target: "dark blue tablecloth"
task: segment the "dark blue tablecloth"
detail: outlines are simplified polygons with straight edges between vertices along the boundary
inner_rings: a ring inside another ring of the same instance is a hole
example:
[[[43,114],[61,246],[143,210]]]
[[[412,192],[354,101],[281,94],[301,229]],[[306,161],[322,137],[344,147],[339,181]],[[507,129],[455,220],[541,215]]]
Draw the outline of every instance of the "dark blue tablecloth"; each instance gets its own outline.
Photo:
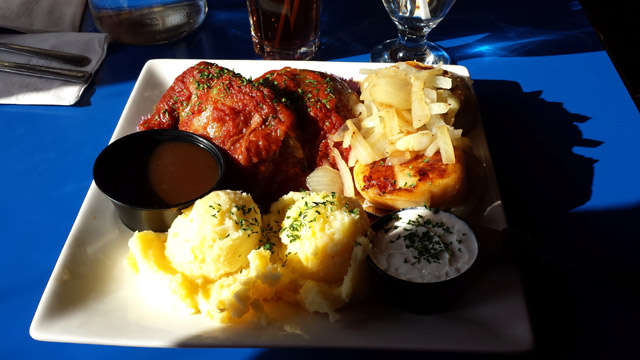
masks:
[[[640,320],[637,224],[640,219],[640,141],[640,115],[578,1],[522,0],[459,0],[443,22],[433,31],[431,39],[447,48],[456,62],[470,69],[508,218],[510,235],[508,253],[522,274],[536,343],[533,355],[620,355],[635,347],[635,326]],[[155,58],[258,59],[252,48],[245,1],[239,0],[210,1],[206,23],[180,42],[155,46],[128,46],[111,43],[105,61],[79,103],[69,107],[0,105],[0,133],[4,139],[0,156],[0,192],[4,207],[0,227],[4,258],[1,263],[0,308],[2,312],[2,357],[8,359],[216,358],[271,359],[427,356],[413,353],[284,349],[152,349],[40,342],[29,338],[29,326],[43,291],[92,180],[91,169],[96,156],[108,142],[144,63]],[[368,61],[368,54],[376,44],[396,36],[395,28],[379,0],[323,1],[322,47],[315,60]],[[434,358],[492,357],[480,354],[428,354]],[[95,31],[90,20],[85,18],[84,31]]]

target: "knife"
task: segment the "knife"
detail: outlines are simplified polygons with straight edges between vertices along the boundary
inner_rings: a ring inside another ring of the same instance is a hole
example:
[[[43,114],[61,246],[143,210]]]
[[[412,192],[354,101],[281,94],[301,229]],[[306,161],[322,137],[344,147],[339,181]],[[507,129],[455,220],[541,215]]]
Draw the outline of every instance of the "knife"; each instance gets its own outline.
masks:
[[[93,75],[89,72],[77,70],[57,68],[45,66],[29,64],[23,64],[10,62],[0,61],[0,71],[18,74],[35,76],[60,80],[64,81],[87,84]]]
[[[4,43],[0,42],[0,50],[4,50],[12,52],[41,58],[54,61],[59,62],[78,67],[83,67],[87,65],[91,62],[90,58],[84,55],[70,53],[46,49],[37,48],[21,45]]]

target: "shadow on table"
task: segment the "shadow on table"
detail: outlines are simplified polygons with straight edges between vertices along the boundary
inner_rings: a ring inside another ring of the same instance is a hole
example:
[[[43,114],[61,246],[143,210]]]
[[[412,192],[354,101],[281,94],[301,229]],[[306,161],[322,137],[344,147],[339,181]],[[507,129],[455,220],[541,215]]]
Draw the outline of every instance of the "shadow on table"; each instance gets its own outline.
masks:
[[[500,359],[504,357],[493,354],[475,354],[453,353],[441,353],[433,352],[425,353],[421,352],[403,351],[379,350],[346,350],[324,349],[269,349],[254,358],[257,360],[298,360],[302,359],[307,360],[351,360],[355,359],[378,360],[417,359],[459,360],[466,359]]]
[[[640,295],[640,273],[636,264],[640,246],[637,240],[637,222],[640,218],[640,203],[627,208],[588,212],[575,210],[590,199],[596,160],[572,152],[575,147],[597,147],[604,144],[596,139],[584,139],[577,125],[591,120],[586,116],[569,112],[559,103],[548,102],[541,98],[541,92],[524,93],[517,83],[506,81],[478,80],[474,84],[510,227],[510,250],[522,273],[538,351],[544,353],[567,353],[602,354],[606,352],[623,354],[634,342],[631,327],[640,320],[640,311],[637,306]],[[615,323],[619,331],[609,332]]]
[[[544,224],[567,213],[590,200],[595,160],[573,153],[573,147],[598,147],[603,143],[596,140],[584,139],[578,125],[589,121],[587,116],[568,112],[561,103],[545,101],[541,96],[542,92],[537,91],[525,93],[517,82],[497,80],[475,80],[474,84],[490,150],[495,167],[507,214],[515,214],[509,221],[511,226],[526,226]]]

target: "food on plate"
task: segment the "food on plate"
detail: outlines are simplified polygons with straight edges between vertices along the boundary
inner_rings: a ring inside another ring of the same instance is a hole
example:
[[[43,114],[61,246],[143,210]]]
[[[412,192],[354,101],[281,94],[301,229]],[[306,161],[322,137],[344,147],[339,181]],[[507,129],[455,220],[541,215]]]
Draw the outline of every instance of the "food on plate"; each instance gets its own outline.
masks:
[[[454,75],[439,67],[431,68],[424,68],[416,63],[400,63],[395,66],[377,69],[362,69],[366,76],[361,83],[361,99],[363,103],[357,118],[347,120],[341,130],[333,137],[337,141],[342,141],[343,146],[352,147],[347,165],[354,166],[356,161],[365,164],[384,159],[389,163],[406,161],[416,154],[422,153],[429,157],[439,150],[445,164],[455,163],[453,147],[469,145],[468,139],[462,137],[463,130],[453,126],[461,103],[452,90]]]
[[[412,312],[431,313],[443,310],[454,304],[463,292],[470,279],[470,274],[478,256],[478,245],[474,232],[468,224],[453,214],[424,207],[415,207],[396,211],[376,221],[373,225],[373,233],[371,237],[372,248],[369,259],[379,282],[389,301]]]
[[[364,294],[367,286],[365,261],[371,247],[367,235],[369,224],[367,216],[358,202],[338,194],[301,192],[289,193],[273,204],[270,212],[263,217],[248,194],[226,190],[214,192],[198,201],[174,222],[168,233],[136,232],[129,241],[128,267],[137,275],[142,294],[148,297],[150,302],[166,308],[177,309],[189,314],[201,313],[222,323],[237,322],[247,318],[266,323],[280,316],[271,304],[283,302],[310,312],[327,313],[332,321],[339,317],[337,310]]]
[[[176,270],[190,277],[203,277],[215,279],[228,274],[236,272],[248,265],[247,255],[253,250],[257,248],[261,238],[261,230],[262,222],[260,210],[249,194],[225,190],[213,192],[196,202],[175,219],[168,231],[168,236],[166,242],[166,256]]]
[[[287,286],[297,289],[297,301],[306,311],[327,313],[333,321],[338,317],[336,310],[346,305],[349,301],[363,298],[366,294],[368,283],[365,260],[370,250],[370,243],[368,239],[369,220],[360,203],[354,199],[333,193],[290,192],[272,205],[269,213],[264,217],[265,237],[265,245],[272,247],[284,269],[295,275],[295,280]]]
[[[359,102],[358,96],[345,81],[335,76],[323,72],[286,67],[282,69],[270,71],[259,77],[254,81],[280,90],[297,114],[297,124],[300,130],[300,143],[307,159],[307,162],[312,169],[325,164],[334,162],[330,153],[330,148],[333,144],[332,137],[344,123],[346,119],[356,117],[355,111]],[[339,147],[344,158],[348,155],[348,148]]]
[[[233,186],[250,192],[256,199],[269,198],[272,192],[281,189],[296,190],[303,186],[307,170],[296,136],[296,115],[275,92],[265,86],[257,84],[237,73],[212,63],[201,62],[186,70],[177,78],[155,106],[153,113],[145,117],[138,125],[139,130],[158,128],[177,128],[204,136],[225,150],[236,167],[228,173],[233,177],[227,180]]]
[[[110,199],[123,224],[132,230],[143,230],[166,231],[182,209],[186,208],[199,198],[214,190],[225,180],[226,167],[221,152],[213,143],[193,133],[172,129],[157,129],[141,132],[135,132],[117,139],[104,148],[94,162],[93,175],[97,188]]]
[[[231,169],[227,183],[235,189],[250,192],[258,203],[264,207],[290,191],[299,190],[305,188],[305,178],[318,164],[329,160],[327,145],[327,137],[337,131],[344,121],[343,117],[355,116],[350,107],[358,98],[342,80],[327,74],[287,68],[269,73],[254,81],[226,68],[207,62],[201,62],[186,70],[178,76],[156,105],[153,112],[142,119],[138,125],[139,130],[159,128],[177,128],[204,136],[227,151],[237,168]]]
[[[198,145],[184,141],[168,141],[157,146],[153,151],[146,165],[148,173],[149,186],[158,197],[164,206],[169,206],[182,203],[199,197],[214,186],[218,180],[221,172],[219,163],[210,151]],[[137,164],[141,168],[145,167],[141,164]]]
[[[265,218],[265,228],[279,229],[278,240],[282,245],[276,247],[279,256],[286,261],[287,267],[306,278],[317,281],[335,284],[340,283],[349,269],[354,248],[364,245],[357,239],[368,231],[369,221],[360,204],[355,199],[349,198],[332,193],[317,193],[295,192],[286,195],[272,205],[270,212]]]
[[[467,223],[450,213],[434,210],[424,207],[416,207],[400,211],[389,218],[373,235],[371,257],[377,266],[388,274],[404,280],[422,283],[431,283],[443,281],[456,277],[468,270],[474,262],[478,253],[478,245],[473,231]]]
[[[456,161],[452,164],[444,164],[438,151],[430,157],[420,154],[403,163],[387,165],[382,161],[366,164],[356,163],[353,170],[355,183],[361,195],[374,207],[384,209],[399,209],[426,205],[442,209],[449,209],[459,204],[465,199],[467,186],[465,151],[453,148]]]
[[[350,148],[347,164],[352,170],[357,191],[367,202],[367,210],[380,209],[395,210],[410,206],[427,205],[440,208],[449,209],[463,201],[467,187],[466,157],[474,156],[468,151],[471,146],[469,139],[462,136],[464,130],[456,127],[460,110],[473,100],[469,86],[464,79],[439,67],[429,67],[416,63],[400,63],[390,67],[361,70],[366,76],[361,83],[361,98],[363,102],[358,117],[347,120],[344,125],[334,136],[334,141],[342,141],[342,146]],[[464,127],[471,128],[474,121],[467,121]]]
[[[229,69],[207,62],[200,62],[179,75],[156,105],[152,114],[143,118],[138,126],[139,130],[163,127],[175,127],[203,135],[226,150],[236,165],[236,169],[230,169],[227,187],[248,192],[263,209],[285,193],[302,189],[335,192],[362,200],[368,211],[378,214],[408,206],[425,205],[446,209],[458,206],[465,200],[469,186],[467,164],[473,163],[470,140],[462,134],[473,129],[478,120],[477,106],[468,79],[448,71],[439,66],[433,67],[414,62],[399,63],[389,67],[360,70],[364,78],[357,93],[344,79],[322,72],[288,67],[267,72],[253,81]]]

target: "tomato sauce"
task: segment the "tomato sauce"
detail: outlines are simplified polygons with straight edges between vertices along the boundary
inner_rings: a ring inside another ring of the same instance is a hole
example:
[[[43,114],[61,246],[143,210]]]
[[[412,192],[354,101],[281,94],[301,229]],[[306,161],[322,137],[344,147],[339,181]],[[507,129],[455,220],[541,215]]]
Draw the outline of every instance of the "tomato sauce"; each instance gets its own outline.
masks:
[[[357,97],[345,82],[329,74],[310,70],[285,67],[284,69],[267,72],[256,81],[281,90],[297,113],[297,125],[300,130],[300,143],[310,169],[328,163],[335,165],[330,155],[330,150],[332,143],[331,136],[339,130],[347,119],[355,117],[351,107],[353,103],[358,101]],[[348,150],[337,144],[336,148],[340,151],[345,159],[348,157]]]
[[[270,72],[253,81],[231,70],[212,63],[200,62],[178,76],[156,105],[153,112],[138,124],[138,130],[161,128],[175,128],[203,136],[223,149],[232,161],[226,176],[226,186],[251,193],[255,201],[263,207],[289,191],[297,191],[305,188],[305,178],[314,168],[327,162],[335,166],[330,154],[331,145],[335,146],[347,158],[349,151],[330,139],[344,123],[345,119],[353,117],[352,104],[359,99],[344,82],[325,73],[287,68]]]

